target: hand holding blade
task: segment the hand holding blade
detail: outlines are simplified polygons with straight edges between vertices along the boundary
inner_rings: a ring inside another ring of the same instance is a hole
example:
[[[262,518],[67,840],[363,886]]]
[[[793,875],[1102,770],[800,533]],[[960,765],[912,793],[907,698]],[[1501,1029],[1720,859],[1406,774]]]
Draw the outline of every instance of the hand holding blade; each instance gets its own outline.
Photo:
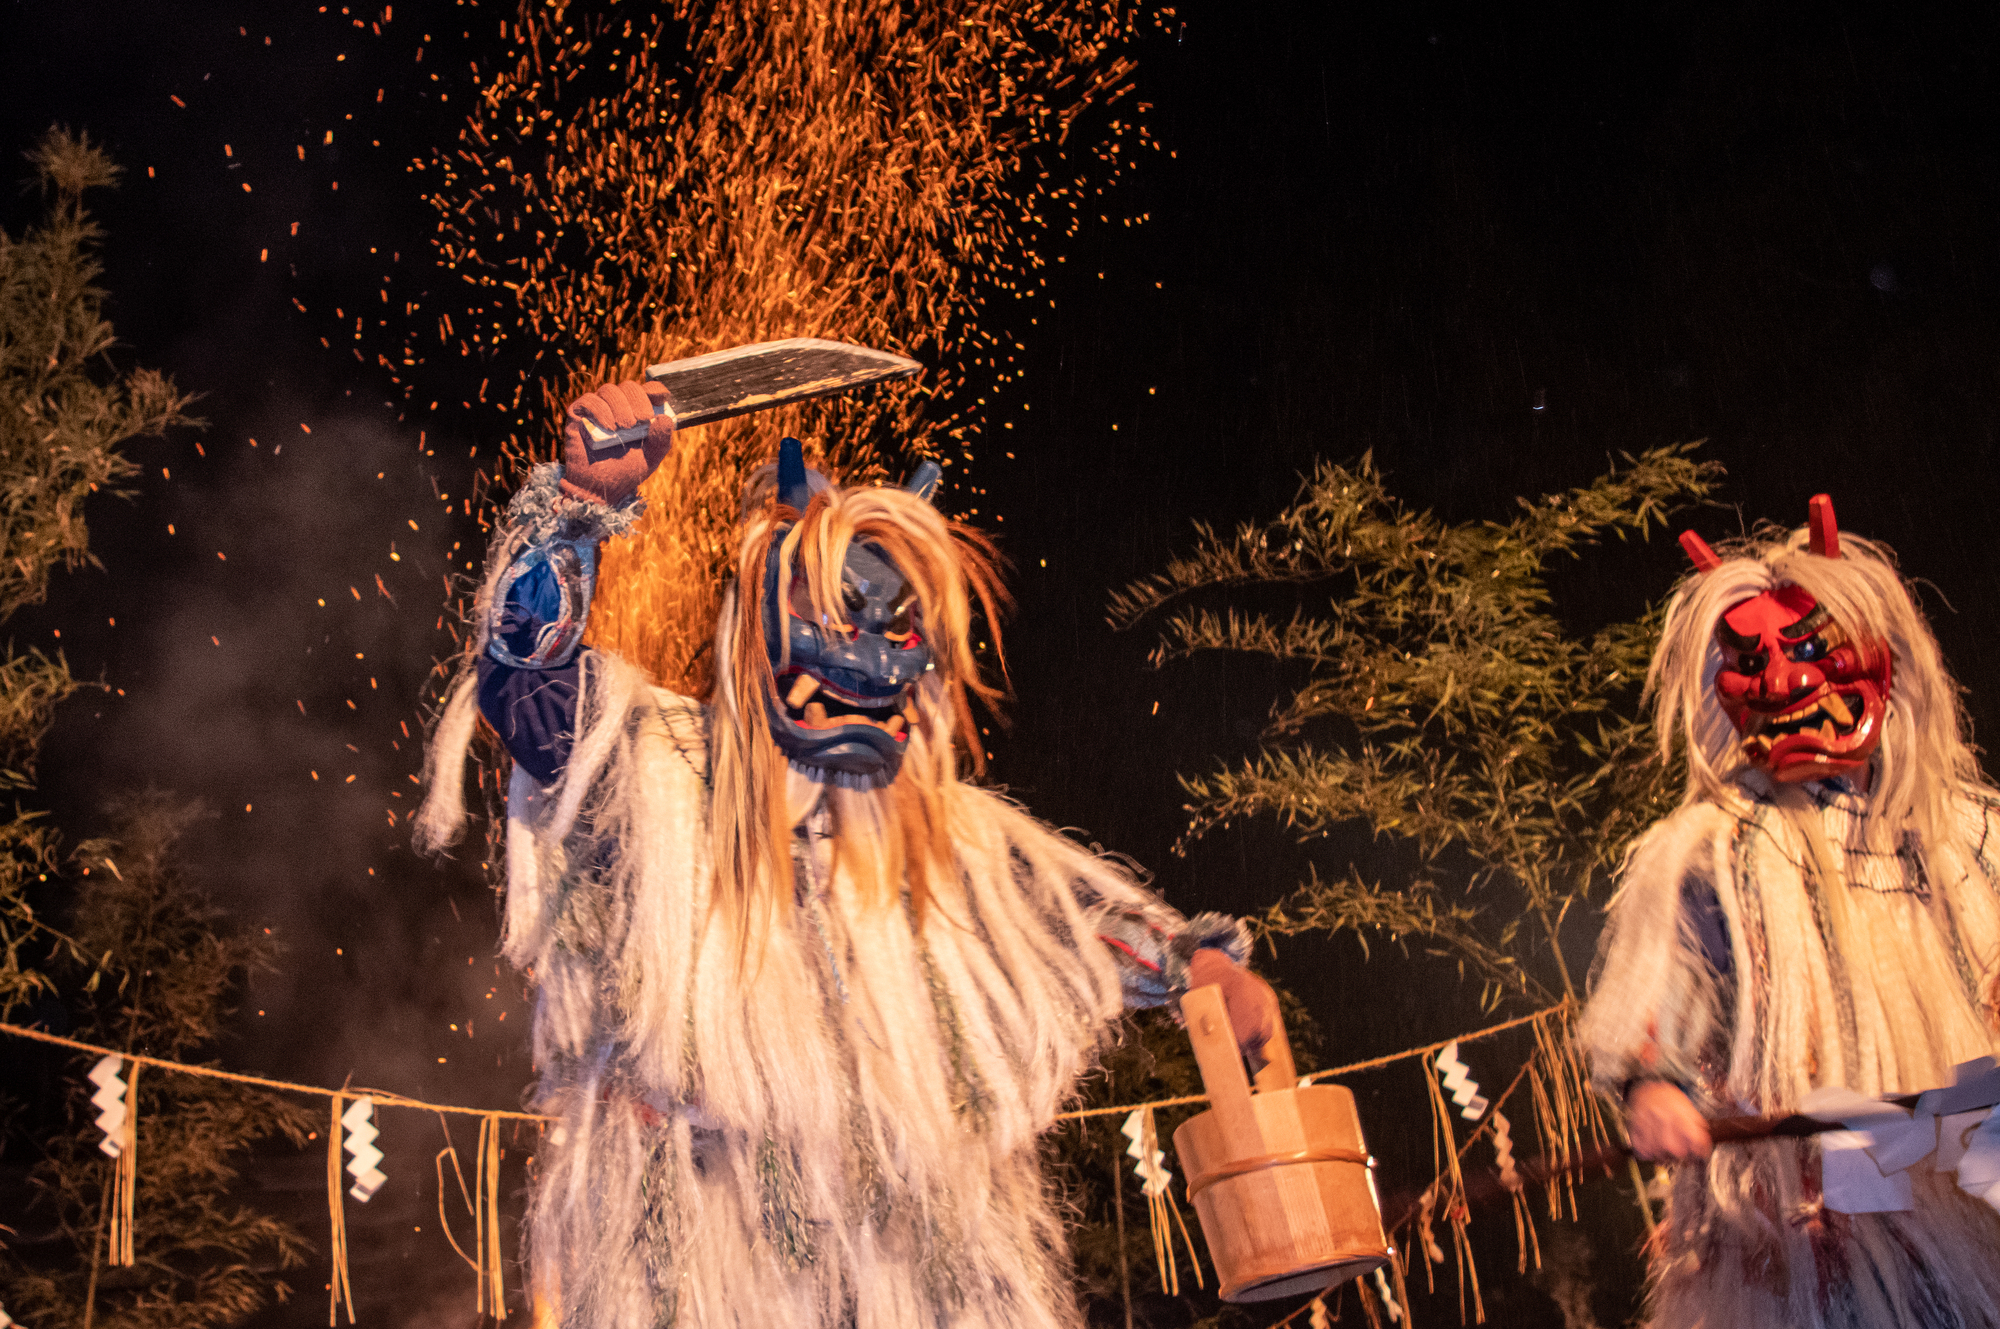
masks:
[[[671,396],[674,425],[679,429],[916,374],[923,367],[916,361],[885,351],[818,338],[792,338],[744,346],[649,367],[645,375],[650,382],[663,385]],[[645,420],[615,430],[584,419],[592,452],[638,441],[648,432]]]
[[[628,382],[603,384],[566,407],[563,435],[563,489],[574,496],[615,506],[627,499],[671,451],[675,430],[675,413],[666,389],[657,383]]]

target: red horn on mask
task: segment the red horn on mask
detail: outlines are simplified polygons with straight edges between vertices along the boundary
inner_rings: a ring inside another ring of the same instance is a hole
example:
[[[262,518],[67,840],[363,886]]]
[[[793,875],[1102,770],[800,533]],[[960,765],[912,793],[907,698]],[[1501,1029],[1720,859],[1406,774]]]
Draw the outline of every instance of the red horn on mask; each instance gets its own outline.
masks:
[[[1821,557],[1836,558],[1840,556],[1837,524],[1832,503],[1829,495],[1823,493],[1813,497],[1809,504],[1809,546],[1812,553]]]
[[[1707,574],[1720,565],[1720,559],[1701,537],[1691,529],[1682,532],[1678,538],[1679,543],[1699,573]]]

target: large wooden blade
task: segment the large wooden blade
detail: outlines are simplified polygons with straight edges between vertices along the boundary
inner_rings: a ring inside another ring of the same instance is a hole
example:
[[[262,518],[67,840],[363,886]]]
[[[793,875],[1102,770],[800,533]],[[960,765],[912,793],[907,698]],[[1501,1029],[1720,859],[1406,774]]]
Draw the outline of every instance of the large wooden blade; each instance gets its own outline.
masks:
[[[677,430],[881,382],[913,376],[923,368],[918,362],[890,352],[818,338],[792,338],[748,345],[648,367],[646,378],[664,385],[670,394]],[[636,442],[646,436],[645,424],[607,432],[584,420],[593,448]]]
[[[646,377],[667,387],[672,397],[677,427],[682,428],[916,374],[923,366],[906,357],[867,347],[814,338],[792,338],[741,347],[650,367]]]

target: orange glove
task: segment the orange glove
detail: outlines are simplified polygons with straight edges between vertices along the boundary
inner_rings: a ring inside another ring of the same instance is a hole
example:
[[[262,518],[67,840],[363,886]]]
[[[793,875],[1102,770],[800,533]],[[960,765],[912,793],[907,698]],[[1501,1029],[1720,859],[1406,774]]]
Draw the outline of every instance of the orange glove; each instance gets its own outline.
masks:
[[[562,489],[572,497],[588,499],[615,506],[631,496],[671,450],[675,425],[666,388],[658,383],[625,382],[602,385],[571,403],[565,410]],[[634,428],[645,423],[645,437],[628,443],[614,440],[593,443],[586,421],[607,433]]]
[[[1279,1004],[1275,993],[1268,983],[1234,961],[1220,949],[1202,948],[1194,951],[1188,965],[1190,987],[1219,986],[1229,1015],[1232,1033],[1245,1056],[1258,1054],[1279,1026]]]

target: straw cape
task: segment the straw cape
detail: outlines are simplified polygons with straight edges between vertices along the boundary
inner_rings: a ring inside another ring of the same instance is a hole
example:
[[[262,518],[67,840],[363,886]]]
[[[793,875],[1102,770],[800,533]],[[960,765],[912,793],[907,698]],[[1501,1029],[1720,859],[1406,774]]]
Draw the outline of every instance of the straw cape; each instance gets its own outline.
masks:
[[[1038,1162],[1037,1143],[1126,1005],[1157,1005],[1181,986],[1195,945],[1244,954],[1241,925],[1215,914],[1182,919],[1124,865],[1044,826],[1003,796],[960,780],[953,736],[965,706],[951,689],[968,611],[951,535],[923,499],[894,490],[827,488],[803,512],[747,520],[736,581],[716,627],[717,694],[706,704],[654,687],[637,667],[604,652],[582,654],[573,747],[556,782],[544,786],[517,765],[508,788],[505,955],[537,983],[538,1107],[562,1119],[537,1155],[529,1251],[536,1290],[573,1329],[643,1326],[1064,1329],[1079,1325],[1062,1228]],[[878,790],[823,781],[787,762],[762,729],[769,673],[759,615],[771,542],[791,538],[804,566],[838,572],[846,539],[882,540],[925,593],[924,622],[941,664],[915,688],[909,744],[898,778]],[[462,816],[461,768],[476,716],[472,682],[460,681],[434,735],[425,839],[442,844]],[[502,536],[492,562],[502,566],[552,529],[523,511]],[[474,621],[489,621],[497,565]]]
[[[1838,559],[1809,554],[1803,533],[1753,539],[1684,584],[1670,606],[1649,683],[1664,752],[1683,751],[1690,773],[1684,805],[1640,840],[1626,862],[1580,1032],[1600,1089],[1615,1096],[1637,1077],[1679,1082],[1706,1115],[1790,1112],[1815,1087],[1841,1085],[1871,1096],[1951,1084],[1953,1065],[1996,1052],[1987,998],[2000,949],[2000,795],[1981,778],[1938,647],[1884,550],[1842,533]],[[1853,1215],[1829,1210],[1821,1193],[1818,1144],[1773,1141],[1718,1149],[1708,1163],[1678,1165],[1652,1256],[1652,1324],[1712,1328],[2000,1325],[2000,1217],[1925,1161],[1912,1167],[1913,1209]],[[1732,605],[1786,582],[1800,586],[1852,633],[1890,645],[1895,687],[1866,793],[1841,780],[1784,785],[1740,763],[1735,732],[1715,701],[1716,622]]]

